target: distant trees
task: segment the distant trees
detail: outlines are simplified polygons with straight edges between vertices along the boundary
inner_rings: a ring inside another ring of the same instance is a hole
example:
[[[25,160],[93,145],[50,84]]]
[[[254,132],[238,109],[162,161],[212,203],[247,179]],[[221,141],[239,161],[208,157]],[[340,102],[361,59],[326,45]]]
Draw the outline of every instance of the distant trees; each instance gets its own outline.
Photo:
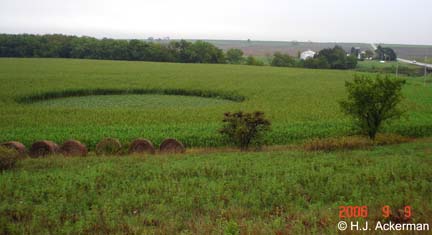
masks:
[[[335,48],[329,48],[321,50],[316,57],[317,58],[325,58],[327,61],[331,69],[350,69],[354,68],[357,64],[357,60],[355,56],[349,56],[352,57],[348,59],[345,51],[342,47],[338,46],[333,47]]]
[[[287,54],[283,54],[279,52],[276,52],[273,57],[273,58],[271,62],[271,66],[282,67],[294,67],[296,64],[296,62],[294,58]]]
[[[248,56],[246,59],[246,60],[245,64],[247,65],[262,66],[265,64],[261,61],[256,59],[256,58],[252,56]]]
[[[318,69],[354,69],[357,65],[357,59],[354,55],[348,56],[344,49],[339,46],[335,46],[334,48],[330,48],[324,49],[317,53],[313,58],[309,58],[305,60],[299,60],[294,58],[287,54],[283,54],[279,52],[275,53],[271,62],[271,66],[282,67],[300,67]]]
[[[345,50],[339,46],[335,46],[334,48],[330,48],[324,49],[317,53],[314,58],[310,58],[304,61],[304,67],[308,68],[323,69],[354,69],[357,65],[357,57],[354,55],[347,56]]]
[[[397,56],[393,49],[386,47],[382,47],[379,45],[375,51],[376,55],[376,58],[380,60],[389,61],[395,61],[397,58]]]
[[[373,78],[366,76],[355,76],[354,81],[352,82],[346,82],[345,86],[348,92],[348,99],[339,103],[344,113],[352,117],[359,128],[372,139],[374,139],[382,124],[390,120],[399,118],[403,112],[399,107],[399,105],[402,100],[402,88],[406,81],[404,80],[387,77],[382,78],[379,74],[377,77]]]
[[[242,50],[234,48],[230,48],[226,53],[226,58],[228,63],[233,64],[241,64],[243,61],[244,60],[243,55],[244,54]]]
[[[346,58],[345,68],[348,69],[352,69],[356,68],[358,61],[357,57],[356,57],[352,55],[348,56]]]
[[[50,35],[34,35],[24,34],[18,35],[0,34],[0,57],[44,57],[120,60],[152,61],[161,62],[202,63],[222,63],[241,64],[261,66],[265,63],[252,55],[245,58],[242,50],[233,48],[226,52],[210,43],[198,40],[194,42],[184,40],[176,41],[152,42],[160,40],[118,40],[105,38],[99,39],[88,37],[67,36],[58,34]],[[297,59],[287,54],[276,52],[268,62],[271,66],[282,67],[297,67],[329,69],[348,69],[355,68],[358,60],[353,56],[347,56],[345,51],[340,46],[335,47],[322,50],[316,54],[314,58],[303,61]],[[382,54],[376,53],[388,59],[395,59],[394,50],[378,47]]]
[[[370,50],[366,50],[364,55],[366,59],[367,58],[372,58],[374,56],[374,52]]]
[[[118,60],[133,60],[190,63],[225,63],[225,56],[222,50],[209,43],[203,41],[189,42],[184,40],[171,42],[168,44],[162,44],[137,40],[117,40],[104,38],[100,40],[92,37],[81,37],[61,35],[57,34],[53,35],[27,35],[29,34],[16,35],[0,34],[0,57],[39,57],[101,59]]]
[[[304,61],[304,66],[305,68],[322,69],[329,69],[330,67],[330,65],[325,57],[322,57],[318,58],[309,58]]]

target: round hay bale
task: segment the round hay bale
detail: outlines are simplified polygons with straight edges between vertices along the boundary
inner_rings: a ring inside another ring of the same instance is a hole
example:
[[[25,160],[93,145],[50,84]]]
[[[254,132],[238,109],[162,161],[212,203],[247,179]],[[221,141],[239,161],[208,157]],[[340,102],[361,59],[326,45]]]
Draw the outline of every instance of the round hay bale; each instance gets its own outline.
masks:
[[[86,156],[88,152],[88,151],[85,145],[80,142],[76,140],[69,140],[65,142],[64,142],[62,146],[60,148],[60,152],[65,156]]]
[[[15,149],[19,155],[24,155],[26,152],[26,147],[22,143],[15,141],[8,141],[10,142],[5,142],[0,144],[0,145],[10,149]]]
[[[43,140],[45,141],[38,141],[32,144],[31,149],[30,147],[29,155],[32,157],[43,157],[48,155],[55,154],[59,151],[59,148],[57,144],[51,141]]]
[[[185,152],[185,148],[183,144],[179,141],[175,139],[171,138],[168,138],[163,141],[160,146],[160,152],[163,153],[183,153]]]
[[[106,138],[102,140],[96,145],[96,154],[99,155],[111,155],[118,154],[121,149],[121,144],[119,140],[114,138]]]
[[[128,152],[131,154],[136,153],[141,154],[145,153],[149,154],[153,154],[155,153],[155,149],[151,141],[150,141],[146,139],[136,139],[130,144]]]

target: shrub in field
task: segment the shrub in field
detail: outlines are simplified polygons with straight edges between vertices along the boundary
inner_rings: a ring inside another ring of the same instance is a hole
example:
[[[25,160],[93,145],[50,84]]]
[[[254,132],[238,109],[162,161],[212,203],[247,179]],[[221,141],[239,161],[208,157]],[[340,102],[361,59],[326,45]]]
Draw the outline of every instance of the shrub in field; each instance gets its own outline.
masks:
[[[160,152],[163,153],[183,153],[185,152],[185,148],[183,144],[177,140],[176,139],[168,138],[163,141],[160,146]]]
[[[242,50],[235,48],[230,48],[226,53],[226,58],[228,62],[228,63],[233,64],[239,64],[243,62],[244,58],[243,59],[243,54],[244,54]]]
[[[279,52],[275,52],[273,58],[271,62],[271,66],[282,67],[294,67],[296,62],[295,61],[289,54],[283,54]]]
[[[38,141],[32,144],[31,149],[30,147],[29,155],[32,157],[43,157],[49,155],[56,154],[59,150],[59,148],[57,144],[51,141],[43,140],[45,141]]]
[[[360,76],[356,75],[353,82],[346,82],[345,86],[348,92],[348,100],[340,102],[340,106],[344,113],[352,117],[356,123],[364,133],[368,135],[371,139],[375,139],[376,133],[379,131],[382,124],[393,119],[399,118],[403,112],[398,106],[402,99],[402,87],[405,83],[405,80],[391,78],[387,76],[382,78],[379,74],[375,79],[364,75]]]
[[[245,113],[241,112],[232,113],[228,112],[224,114],[224,118],[223,121],[224,125],[220,132],[223,135],[231,142],[238,146],[242,150],[247,150],[250,145],[254,144],[257,146],[261,146],[263,141],[263,133],[269,130],[271,124],[269,120],[264,117],[264,113],[259,111],[252,113]]]
[[[0,146],[0,170],[5,170],[13,168],[18,160],[19,160],[19,153],[14,149],[9,148],[4,146]]]
[[[99,155],[111,155],[118,154],[120,151],[122,146],[119,140],[114,138],[108,138],[101,140],[96,146],[96,154]]]
[[[129,154],[137,153],[140,154],[144,153],[153,154],[155,153],[155,149],[151,141],[144,139],[135,139],[130,145],[128,150]]]
[[[262,61],[258,60],[254,57],[252,56],[248,56],[246,59],[245,63],[247,64],[245,65],[261,66],[265,65],[264,64]]]
[[[64,142],[62,146],[60,147],[60,151],[63,155],[68,156],[86,156],[88,152],[88,151],[85,145],[80,142],[76,140],[69,140],[65,142]]]
[[[0,144],[0,146],[4,146],[2,147],[13,149],[17,151],[20,156],[21,154],[21,156],[26,154],[26,149],[25,145],[19,142],[15,141],[11,141],[7,142]]]

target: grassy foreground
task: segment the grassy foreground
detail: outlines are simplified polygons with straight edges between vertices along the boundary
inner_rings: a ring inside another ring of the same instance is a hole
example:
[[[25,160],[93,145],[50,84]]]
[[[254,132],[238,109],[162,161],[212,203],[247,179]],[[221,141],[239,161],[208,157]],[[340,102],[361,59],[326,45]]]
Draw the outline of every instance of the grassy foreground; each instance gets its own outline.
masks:
[[[157,145],[165,138],[170,137],[177,138],[188,146],[219,146],[224,145],[218,132],[224,112],[263,110],[272,123],[272,129],[266,137],[268,144],[285,144],[318,137],[342,136],[353,133],[350,120],[339,110],[338,101],[346,97],[344,82],[353,78],[354,71],[342,71],[226,65],[156,63],[142,62],[48,59],[18,59],[0,58],[0,142],[14,140],[20,141],[28,146],[36,140],[47,139],[60,143],[71,138],[83,141],[91,150],[99,140],[108,137],[118,138],[124,143],[139,137],[149,138]],[[429,82],[425,87],[421,78],[410,78],[404,90],[406,98],[404,105],[408,111],[405,119],[385,127],[385,131],[411,136],[432,136],[432,87]],[[159,91],[149,96],[120,95],[113,97],[77,97],[31,103],[18,102],[23,98],[47,94],[70,93],[81,91],[90,91],[100,89],[120,89],[127,90],[136,89],[144,94],[148,91]],[[207,97],[185,97],[160,95],[161,91],[174,91],[189,95],[196,94]],[[245,97],[244,101],[234,101],[219,99],[223,97]]]
[[[429,222],[432,215],[432,172],[430,167],[432,163],[432,139],[396,146],[378,147],[369,151],[314,153],[298,151],[281,151],[246,153],[222,153],[137,157],[105,157],[67,158],[56,156],[44,159],[27,159],[20,162],[16,169],[0,173],[0,233],[27,234],[220,234],[337,234],[336,226],[340,205],[366,205],[370,208],[368,220],[372,223],[381,220],[380,208],[386,204],[397,209],[409,204],[413,209],[413,222]]]

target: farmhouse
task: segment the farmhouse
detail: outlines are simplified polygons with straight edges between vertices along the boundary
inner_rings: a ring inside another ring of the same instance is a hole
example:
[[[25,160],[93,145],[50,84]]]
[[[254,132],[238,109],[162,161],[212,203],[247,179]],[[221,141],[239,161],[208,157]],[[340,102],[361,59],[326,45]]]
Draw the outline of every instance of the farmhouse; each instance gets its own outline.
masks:
[[[302,52],[300,56],[300,57],[302,60],[306,60],[308,58],[313,58],[316,53],[317,52],[315,52],[311,50],[307,50],[307,51]]]

